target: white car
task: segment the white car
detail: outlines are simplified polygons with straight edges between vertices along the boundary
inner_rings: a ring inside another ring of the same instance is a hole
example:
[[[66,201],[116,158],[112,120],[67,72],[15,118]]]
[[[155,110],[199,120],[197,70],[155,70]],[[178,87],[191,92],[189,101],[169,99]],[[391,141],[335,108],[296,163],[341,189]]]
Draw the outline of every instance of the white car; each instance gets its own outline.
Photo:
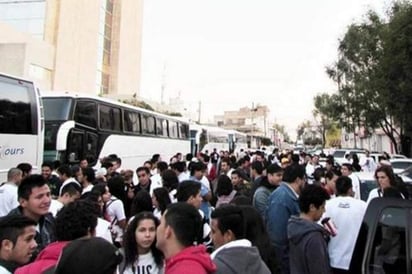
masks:
[[[390,159],[390,162],[395,173],[398,174],[405,170],[406,169],[410,167],[412,167],[412,159],[406,158],[408,159]]]
[[[335,162],[341,165],[347,161],[346,157],[349,155],[349,158],[351,158],[353,154],[357,154],[358,158],[360,159],[364,157],[365,157],[365,151],[360,149],[336,149],[333,154],[333,155]]]
[[[375,188],[379,186],[375,178],[374,173],[375,172],[355,172],[352,174],[355,174],[359,179],[360,183],[361,195],[361,199],[365,201],[367,200],[370,191]],[[402,179],[404,183],[408,184],[412,184],[412,178],[407,177],[403,174],[399,174],[399,175]]]

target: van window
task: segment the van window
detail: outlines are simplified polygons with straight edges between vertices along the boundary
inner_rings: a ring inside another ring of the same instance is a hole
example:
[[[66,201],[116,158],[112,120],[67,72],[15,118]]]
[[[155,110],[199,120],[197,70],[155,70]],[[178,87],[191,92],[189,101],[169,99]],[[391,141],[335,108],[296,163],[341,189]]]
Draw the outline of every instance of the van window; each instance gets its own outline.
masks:
[[[403,208],[385,208],[381,213],[372,247],[370,256],[369,267],[370,273],[407,273],[406,243],[407,209]]]

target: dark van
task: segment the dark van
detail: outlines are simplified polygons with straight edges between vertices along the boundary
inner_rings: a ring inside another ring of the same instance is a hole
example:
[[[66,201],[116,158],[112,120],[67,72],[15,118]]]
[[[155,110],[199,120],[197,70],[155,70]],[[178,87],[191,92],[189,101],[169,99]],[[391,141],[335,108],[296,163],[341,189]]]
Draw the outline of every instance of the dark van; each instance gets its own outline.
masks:
[[[376,198],[370,202],[364,217],[357,240],[351,262],[349,273],[368,273],[373,274],[392,273],[403,274],[412,273],[412,201],[393,198]]]

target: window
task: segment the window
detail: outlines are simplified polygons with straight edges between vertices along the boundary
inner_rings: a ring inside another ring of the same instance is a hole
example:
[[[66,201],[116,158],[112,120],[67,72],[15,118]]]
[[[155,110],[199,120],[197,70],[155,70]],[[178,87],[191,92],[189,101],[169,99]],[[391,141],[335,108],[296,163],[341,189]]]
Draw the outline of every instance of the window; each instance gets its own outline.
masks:
[[[169,136],[168,131],[168,121],[166,120],[164,120],[162,121],[163,125],[163,136],[167,137]]]
[[[169,136],[172,138],[178,138],[178,126],[176,122],[173,122],[169,121]]]
[[[141,115],[142,129],[142,133],[149,134],[155,135],[155,119],[153,116],[145,115],[147,114],[143,114]]]
[[[180,138],[183,139],[188,139],[189,137],[189,126],[186,124],[180,124]]]
[[[100,128],[103,129],[107,130],[120,131],[121,129],[121,122],[120,109],[104,105],[100,105],[99,107],[100,121]]]
[[[97,153],[98,136],[96,134],[87,132],[87,141],[86,146],[85,153],[83,156],[84,158],[85,156],[89,163],[90,164],[92,164],[96,162],[98,156]]]
[[[371,253],[369,265],[370,273],[407,273],[406,246],[407,209],[403,208],[386,208],[382,211],[373,243]]]
[[[47,119],[47,121],[58,121],[71,120],[70,114],[70,110],[72,105],[72,99],[66,98],[56,98],[53,97],[49,98],[44,98],[42,99],[45,119]]]
[[[124,121],[125,131],[130,132],[136,133],[140,134],[141,130],[140,129],[140,123],[139,114],[137,113],[126,111],[125,112]]]
[[[0,81],[0,133],[21,134],[36,134],[36,129],[32,123],[32,119],[35,119],[36,115],[35,108],[32,112],[31,101],[35,98],[31,98],[29,92],[29,87],[25,86],[25,83],[19,81],[14,83]]]
[[[167,129],[167,125],[166,120],[158,118],[156,120],[156,133],[158,136],[162,136],[167,137],[168,135]]]
[[[72,129],[68,137],[68,145],[67,152],[68,162],[71,163],[78,163],[83,156],[84,146],[83,148],[84,137],[84,133],[83,131],[79,131],[74,129],[73,131]]]
[[[89,101],[78,101],[75,108],[74,115],[74,120],[78,123],[94,128],[98,127],[97,126],[97,107],[95,102]]]

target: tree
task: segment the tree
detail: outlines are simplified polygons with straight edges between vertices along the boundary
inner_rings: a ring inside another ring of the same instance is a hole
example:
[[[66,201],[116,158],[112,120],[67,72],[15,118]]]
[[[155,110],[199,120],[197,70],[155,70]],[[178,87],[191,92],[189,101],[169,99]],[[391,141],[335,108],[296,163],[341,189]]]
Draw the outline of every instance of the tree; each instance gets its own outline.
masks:
[[[410,140],[405,134],[405,130],[412,132],[412,112],[409,107],[412,102],[412,50],[412,11],[411,4],[407,2],[400,2],[393,5],[388,14],[387,18],[380,18],[374,11],[369,11],[364,22],[359,24],[351,24],[339,45],[339,54],[337,62],[328,68],[326,72],[338,85],[338,97],[336,101],[334,117],[346,129],[355,133],[356,128],[363,126],[367,128],[381,127],[394,145],[396,152],[398,152],[398,139],[402,142],[402,151],[408,155],[410,145],[406,144]]]
[[[298,125],[297,132],[297,140],[302,139],[304,133],[306,129],[307,129],[311,128],[311,124],[310,121],[307,120]]]
[[[315,108],[313,111],[314,118],[318,120],[319,125],[318,126],[318,130],[322,137],[322,147],[325,147],[326,141],[326,132],[332,127],[333,121],[333,117],[337,115],[334,112],[336,108],[334,99],[336,100],[332,95],[325,93],[319,94],[314,97],[314,104]]]
[[[282,125],[275,123],[274,125],[273,123],[273,128],[277,130],[282,136],[283,134],[283,137],[284,141],[289,143],[290,142],[290,138],[287,132],[286,131],[285,127],[286,126]]]

